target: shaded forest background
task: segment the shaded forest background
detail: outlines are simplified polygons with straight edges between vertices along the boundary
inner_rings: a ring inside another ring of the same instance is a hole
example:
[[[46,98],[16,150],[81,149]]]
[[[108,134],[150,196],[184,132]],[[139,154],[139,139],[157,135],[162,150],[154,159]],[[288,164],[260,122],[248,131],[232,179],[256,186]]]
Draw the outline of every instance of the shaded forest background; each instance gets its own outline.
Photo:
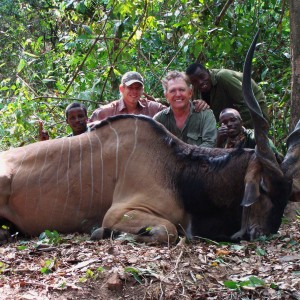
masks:
[[[145,76],[145,91],[157,98],[163,98],[160,80],[169,70],[185,70],[190,63],[199,61],[209,68],[227,68],[242,71],[244,59],[249,45],[257,29],[261,28],[260,42],[253,63],[253,77],[261,86],[266,94],[271,121],[270,136],[281,151],[285,152],[284,143],[289,131],[291,84],[290,40],[289,4],[284,0],[270,0],[266,1],[254,0],[221,1],[215,0],[155,0],[151,1],[139,0],[82,0],[59,1],[55,0],[1,0],[0,11],[0,110],[1,117],[0,132],[0,150],[31,143],[37,140],[37,120],[43,120],[45,128],[49,131],[52,138],[66,134],[69,130],[65,123],[64,110],[67,105],[74,101],[82,102],[87,106],[89,114],[101,104],[117,99],[119,95],[118,88],[122,74],[130,70],[136,70]]]

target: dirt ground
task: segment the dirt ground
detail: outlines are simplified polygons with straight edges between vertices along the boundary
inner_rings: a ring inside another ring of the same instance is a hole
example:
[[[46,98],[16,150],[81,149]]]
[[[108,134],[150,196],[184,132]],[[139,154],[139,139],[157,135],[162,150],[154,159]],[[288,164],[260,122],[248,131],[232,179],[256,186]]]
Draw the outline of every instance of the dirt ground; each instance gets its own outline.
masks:
[[[0,246],[0,299],[12,300],[21,299],[54,299],[58,300],[69,299],[300,299],[300,216],[294,216],[294,218],[285,218],[278,234],[252,242],[244,241],[238,244],[218,243],[207,240],[201,240],[189,243],[183,238],[177,245],[153,246],[138,244],[126,237],[113,241],[109,240],[96,242],[90,241],[88,235],[60,235],[48,236],[43,240],[36,239],[20,240]]]

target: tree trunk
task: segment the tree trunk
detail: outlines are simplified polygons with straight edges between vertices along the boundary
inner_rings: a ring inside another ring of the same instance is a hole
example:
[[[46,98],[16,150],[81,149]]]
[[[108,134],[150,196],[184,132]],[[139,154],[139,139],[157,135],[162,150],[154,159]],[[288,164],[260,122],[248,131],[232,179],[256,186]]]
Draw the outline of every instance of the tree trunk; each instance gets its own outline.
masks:
[[[290,6],[290,21],[291,33],[290,37],[291,61],[292,72],[291,87],[291,116],[289,129],[290,133],[294,128],[300,117],[300,42],[299,44],[300,38],[300,0],[289,0]]]

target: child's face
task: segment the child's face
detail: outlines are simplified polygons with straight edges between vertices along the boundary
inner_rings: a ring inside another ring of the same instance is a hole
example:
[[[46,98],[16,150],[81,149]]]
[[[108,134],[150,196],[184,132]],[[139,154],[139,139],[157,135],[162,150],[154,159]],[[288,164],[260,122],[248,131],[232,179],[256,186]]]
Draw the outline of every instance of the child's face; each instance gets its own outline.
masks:
[[[77,107],[69,110],[67,119],[66,121],[71,128],[73,132],[74,135],[78,135],[83,133],[86,131],[87,127],[87,123],[88,119],[83,109],[79,107]]]

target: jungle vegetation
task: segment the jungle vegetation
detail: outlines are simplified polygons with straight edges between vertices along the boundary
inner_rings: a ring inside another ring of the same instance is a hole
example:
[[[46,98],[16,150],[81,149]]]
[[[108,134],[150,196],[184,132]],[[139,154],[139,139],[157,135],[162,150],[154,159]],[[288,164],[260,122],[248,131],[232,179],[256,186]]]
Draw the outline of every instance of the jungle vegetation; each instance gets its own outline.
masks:
[[[113,0],[1,0],[0,11],[0,111],[1,115],[0,132],[0,150],[35,142],[37,138],[38,128],[37,121],[42,120],[51,137],[66,135],[69,130],[65,124],[64,109],[70,102],[77,101],[83,103],[88,107],[89,114],[102,103],[118,99],[120,78],[126,71],[135,70],[143,74],[145,81],[145,91],[157,98],[163,98],[160,80],[169,70],[185,70],[190,63],[199,61],[209,68],[227,68],[242,71],[244,59],[248,48],[257,29],[261,28],[261,35],[253,63],[253,79],[259,83],[266,94],[271,122],[270,127],[270,136],[281,151],[285,152],[285,140],[289,132],[291,84],[290,33],[290,19],[288,2],[280,0],[245,0],[125,0],[121,1]]]

